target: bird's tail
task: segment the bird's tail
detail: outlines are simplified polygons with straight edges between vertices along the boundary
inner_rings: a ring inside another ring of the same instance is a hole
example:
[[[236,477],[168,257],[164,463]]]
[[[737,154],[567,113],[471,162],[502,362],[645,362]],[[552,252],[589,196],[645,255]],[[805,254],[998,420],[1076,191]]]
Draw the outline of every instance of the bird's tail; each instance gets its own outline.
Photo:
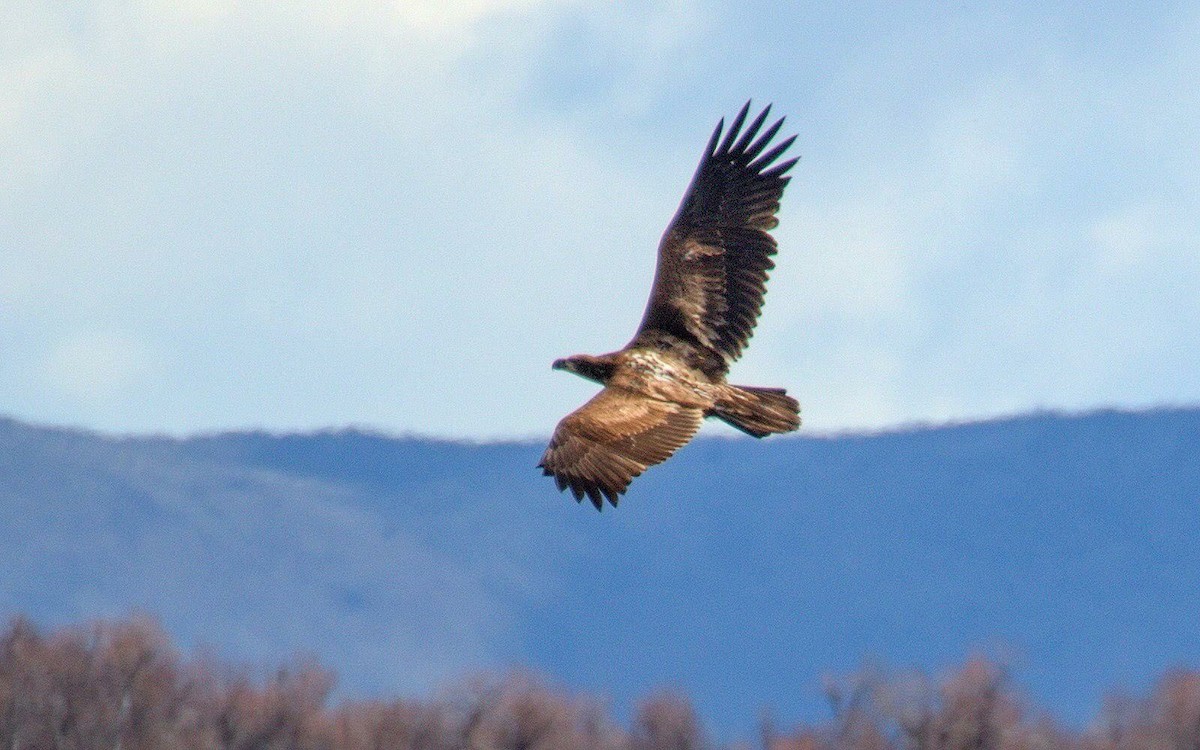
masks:
[[[771,434],[789,432],[798,429],[801,423],[799,403],[781,388],[768,388],[730,385],[711,413],[741,431],[758,438]]]

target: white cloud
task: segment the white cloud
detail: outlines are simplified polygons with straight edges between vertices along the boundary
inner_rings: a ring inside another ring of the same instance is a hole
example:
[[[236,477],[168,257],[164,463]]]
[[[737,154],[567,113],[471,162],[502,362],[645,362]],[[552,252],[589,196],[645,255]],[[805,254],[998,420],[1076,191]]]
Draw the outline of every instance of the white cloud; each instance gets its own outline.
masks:
[[[572,0],[455,0],[449,3],[442,0],[396,0],[391,4],[399,18],[409,25],[417,29],[440,33],[449,28],[459,28],[475,24],[491,16],[502,14],[526,14],[541,7],[568,4]]]
[[[1107,276],[1127,276],[1140,273],[1160,274],[1166,270],[1162,265],[1170,262],[1170,256],[1175,255],[1178,245],[1187,242],[1187,238],[1180,235],[1180,225],[1160,214],[1158,207],[1142,204],[1121,207],[1104,216],[1094,223],[1089,233],[1098,250],[1094,262],[1098,273]]]
[[[48,45],[22,56],[0,60],[0,196],[34,180],[45,179],[62,166],[64,142],[72,138],[82,128],[71,107],[62,105],[86,94],[90,78],[82,63],[71,49],[62,46]]]
[[[899,104],[902,93],[856,89],[852,120],[812,159],[807,152],[785,201],[779,265],[767,314],[751,356],[766,354],[779,370],[793,362],[810,427],[818,429],[982,416],[1039,407],[1083,408],[1106,404],[1146,404],[1200,399],[1200,378],[1163,375],[1200,371],[1200,347],[1194,346],[1200,306],[1192,304],[1200,277],[1194,248],[1200,243],[1200,203],[1186,155],[1200,148],[1200,100],[1180,72],[1195,68],[1195,49],[1164,44],[1157,53],[1116,72],[1041,51],[987,68],[954,71],[930,99]],[[823,152],[845,156],[833,169],[822,162]],[[884,72],[880,87],[897,83]]]
[[[399,0],[346,0],[334,3],[317,0],[295,0],[285,3],[262,0],[138,0],[117,13],[128,29],[136,29],[146,43],[157,47],[176,48],[208,44],[214,36],[231,31],[239,35],[248,32],[262,42],[273,43],[282,39],[311,48],[351,55],[382,73],[397,62],[418,68],[440,67],[452,62],[477,42],[481,24],[496,18],[527,18],[572,4],[574,0]]]
[[[0,61],[0,235],[13,252],[0,279],[0,303],[36,362],[51,361],[54,344],[82,331],[122,331],[164,366],[116,382],[140,397],[74,419],[107,428],[188,430],[253,424],[299,428],[351,422],[442,434],[498,435],[544,431],[588,391],[547,371],[555,355],[617,347],[633,332],[651,279],[654,244],[678,200],[710,123],[751,94],[775,99],[804,155],[783,205],[780,254],[765,319],[736,377],[798,389],[814,429],[925,418],[961,407],[964,416],[1012,406],[1106,399],[1133,381],[1101,393],[1087,370],[1119,370],[1110,336],[1135,307],[1155,335],[1121,343],[1151,359],[1178,334],[1162,300],[1173,279],[1194,278],[1198,179],[1186,166],[1200,139],[1185,34],[1167,34],[1162,46],[1119,71],[1034,40],[1006,45],[1001,56],[974,55],[961,40],[939,47],[945,28],[907,27],[842,48],[829,36],[825,68],[804,68],[802,29],[781,23],[752,30],[733,8],[676,0],[594,8],[569,0],[427,3],[144,2],[13,6],[27,32],[3,27]],[[0,393],[32,393],[33,368],[9,364],[0,371]],[[1044,320],[1079,305],[1089,306],[1065,342]],[[0,408],[29,416],[63,413],[14,396]],[[1087,368],[1043,360],[1064,347]],[[1181,385],[1162,393],[1198,393],[1200,385]]]
[[[79,331],[63,338],[54,344],[45,365],[45,373],[62,394],[88,407],[101,405],[114,396],[125,392],[136,384],[149,368],[149,359],[144,347],[134,338],[124,333],[109,331]]]
[[[564,336],[595,323],[597,306],[555,296],[581,285],[589,274],[606,277],[588,289],[624,300],[645,294],[641,279],[613,273],[623,257],[637,258],[650,274],[652,246],[671,207],[654,208],[632,167],[604,163],[571,123],[539,119],[512,109],[512,81],[492,91],[452,62],[484,40],[499,54],[486,82],[526,73],[505,45],[523,50],[528,38],[495,40],[495,29],[475,26],[503,14],[552,14],[560,2],[478,2],[454,7],[441,16],[429,6],[352,4],[147,3],[85,13],[81,31],[46,12],[43,24],[55,28],[76,82],[45,97],[41,83],[26,87],[47,101],[46,111],[29,120],[26,156],[53,146],[62,164],[37,178],[15,179],[0,225],[18,250],[0,287],[20,329],[70,337],[100,321],[152,345],[164,366],[149,389],[117,366],[135,348],[65,343],[49,357],[56,388],[91,397],[92,410],[74,420],[115,429],[201,429],[244,424],[384,424],[442,434],[471,432],[480,408],[498,416],[497,432],[509,434],[531,409],[520,391],[472,387],[500,378],[525,383],[548,374],[547,362],[563,353],[529,330]],[[655,226],[639,244],[618,241],[650,212]],[[433,404],[466,392],[482,402],[447,411]],[[620,322],[617,346],[636,320],[636,311]],[[37,378],[31,370],[12,369],[5,376]],[[446,53],[429,61],[430,44]]]

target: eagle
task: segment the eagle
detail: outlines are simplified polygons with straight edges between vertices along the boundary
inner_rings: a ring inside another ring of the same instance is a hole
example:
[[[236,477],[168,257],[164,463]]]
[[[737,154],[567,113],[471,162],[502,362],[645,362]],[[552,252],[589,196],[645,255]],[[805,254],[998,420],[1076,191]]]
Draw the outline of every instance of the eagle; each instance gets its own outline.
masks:
[[[661,463],[693,438],[705,417],[715,417],[756,438],[799,429],[799,403],[783,389],[732,385],[725,381],[730,366],[746,348],[761,311],[777,245],[769,231],[776,227],[781,196],[790,179],[787,173],[799,159],[779,160],[797,136],[772,144],[785,119],[781,118],[763,130],[771,109],[770,104],[743,130],[751,106],[747,101],[722,137],[724,119],[719,120],[681,203],[660,241],[654,280],[643,319],[632,340],[621,350],[599,355],[580,354],[553,361],[553,369],[567,371],[605,386],[598,394],[559,422],[538,467],[563,490],[570,489],[578,503],[586,496],[599,511],[606,500],[615,507],[633,479],[649,467]]]

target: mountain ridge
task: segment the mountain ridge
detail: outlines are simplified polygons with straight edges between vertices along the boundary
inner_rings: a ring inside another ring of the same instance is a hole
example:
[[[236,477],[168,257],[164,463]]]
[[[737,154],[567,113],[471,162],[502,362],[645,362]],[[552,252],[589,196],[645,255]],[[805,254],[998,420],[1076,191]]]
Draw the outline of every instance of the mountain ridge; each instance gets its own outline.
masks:
[[[1200,566],[1192,549],[1200,528],[1200,408],[1105,410],[1080,414],[1040,413],[934,427],[910,426],[868,434],[749,439],[704,436],[638,480],[616,511],[579,507],[533,468],[544,444],[528,440],[477,444],[345,429],[299,434],[232,432],[183,438],[103,435],[0,418],[0,615],[24,612],[49,625],[137,610],[152,612],[184,646],[207,644],[234,658],[266,663],[306,651],[338,669],[347,695],[430,690],[469,671],[526,664],[584,690],[609,694],[619,704],[665,683],[681,686],[719,730],[746,730],[764,705],[785,720],[821,712],[820,675],[853,670],[865,659],[935,668],[980,647],[1008,652],[1035,695],[1067,718],[1093,714],[1103,688],[1147,679],[1168,666],[1200,661]]]

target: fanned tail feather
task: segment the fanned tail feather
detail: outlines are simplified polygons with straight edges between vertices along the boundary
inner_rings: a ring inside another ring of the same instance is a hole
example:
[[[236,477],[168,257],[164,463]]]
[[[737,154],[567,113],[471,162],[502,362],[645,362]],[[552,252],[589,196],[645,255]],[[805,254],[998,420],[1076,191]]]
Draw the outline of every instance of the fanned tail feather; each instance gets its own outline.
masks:
[[[790,432],[800,428],[800,406],[797,400],[787,394],[785,389],[742,386],[729,386],[728,391],[713,409],[713,415],[745,433],[760,438],[772,434]]]

